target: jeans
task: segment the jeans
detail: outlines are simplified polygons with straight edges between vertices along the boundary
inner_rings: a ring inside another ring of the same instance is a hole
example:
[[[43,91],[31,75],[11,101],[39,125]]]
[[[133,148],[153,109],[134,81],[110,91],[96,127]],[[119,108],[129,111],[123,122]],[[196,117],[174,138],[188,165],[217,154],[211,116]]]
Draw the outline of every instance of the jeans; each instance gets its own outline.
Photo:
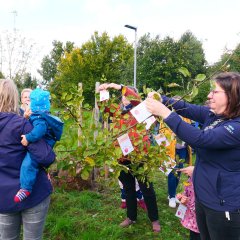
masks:
[[[177,172],[177,176],[172,172],[170,172],[168,176],[168,192],[169,198],[174,198],[176,195],[176,191],[179,181],[181,172]],[[183,168],[183,163],[179,163],[176,167],[177,168]]]
[[[20,212],[10,213],[0,213],[0,240],[20,240],[21,225],[23,225],[23,240],[41,240],[43,233],[44,225],[50,202],[50,196],[49,196],[35,207],[24,210]]]
[[[229,220],[227,217],[225,212],[223,211],[218,211],[211,209],[196,201],[195,203],[196,205],[196,212],[197,222],[201,237],[201,239],[206,240],[239,240],[240,238],[240,211],[233,212],[229,212]]]
[[[21,188],[30,191],[28,192],[32,192],[32,188],[35,182],[36,182],[36,178],[39,171],[38,166],[38,164],[30,158],[30,153],[29,155],[28,151],[22,163],[20,173],[20,180]]]

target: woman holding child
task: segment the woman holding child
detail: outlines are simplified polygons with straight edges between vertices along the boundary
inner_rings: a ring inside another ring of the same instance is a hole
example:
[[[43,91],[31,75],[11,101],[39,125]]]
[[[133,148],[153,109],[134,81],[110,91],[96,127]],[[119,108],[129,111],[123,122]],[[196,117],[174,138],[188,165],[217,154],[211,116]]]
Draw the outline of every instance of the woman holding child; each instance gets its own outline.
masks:
[[[42,234],[50,200],[50,195],[52,192],[52,187],[44,168],[49,166],[55,159],[55,155],[51,148],[44,140],[40,140],[25,147],[21,144],[21,136],[26,134],[31,131],[32,127],[29,121],[20,116],[19,115],[19,101],[17,89],[13,81],[2,79],[0,81],[0,194],[1,198],[0,205],[0,240],[16,240],[20,239],[21,225],[23,226],[23,238],[26,239],[36,240],[42,239]],[[25,201],[18,203],[14,202],[14,196],[18,190],[20,185],[20,168],[27,151],[29,152],[31,156],[40,166],[39,172],[32,193]]]

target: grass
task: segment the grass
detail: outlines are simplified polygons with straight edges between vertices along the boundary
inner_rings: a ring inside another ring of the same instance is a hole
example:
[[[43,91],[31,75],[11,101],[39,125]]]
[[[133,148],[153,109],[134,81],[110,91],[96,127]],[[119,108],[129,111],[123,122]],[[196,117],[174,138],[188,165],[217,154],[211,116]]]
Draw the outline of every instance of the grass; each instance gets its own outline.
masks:
[[[171,240],[188,239],[188,231],[182,227],[179,220],[175,215],[176,209],[172,209],[168,207],[167,192],[167,184],[166,177],[160,172],[156,174],[154,185],[157,197],[157,201],[159,209],[159,218],[162,229],[160,233],[153,233],[151,229],[151,224],[145,212],[141,209],[138,210],[138,218],[137,223],[127,228],[121,228],[117,225],[126,218],[126,210],[120,208],[120,190],[117,183],[110,185],[108,181],[102,182],[98,190],[96,191],[85,190],[80,192],[78,191],[71,191],[67,192],[63,189],[57,188],[52,195],[52,199],[46,224],[43,240],[103,240],[107,239],[114,240],[125,240],[129,239],[134,240],[144,239],[149,240],[154,239]]]

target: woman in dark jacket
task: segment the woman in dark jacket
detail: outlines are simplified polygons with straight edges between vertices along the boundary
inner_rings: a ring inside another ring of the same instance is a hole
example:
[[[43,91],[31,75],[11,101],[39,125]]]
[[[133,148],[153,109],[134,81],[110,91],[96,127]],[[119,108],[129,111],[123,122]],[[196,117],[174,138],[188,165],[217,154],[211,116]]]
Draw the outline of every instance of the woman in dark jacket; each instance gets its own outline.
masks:
[[[193,175],[194,188],[196,197],[196,213],[198,225],[202,239],[206,240],[210,239],[215,240],[232,240],[240,239],[240,74],[231,72],[229,73],[221,73],[214,78],[214,86],[208,96],[209,106],[199,106],[186,103],[182,101],[176,101],[163,96],[163,103],[148,98],[146,105],[149,111],[155,115],[161,116],[167,124],[176,134],[181,139],[196,149],[196,160],[195,169]],[[178,114],[203,124],[202,129],[198,129],[182,121]],[[171,112],[165,105],[169,106],[172,105],[176,112]]]
[[[25,148],[21,143],[21,136],[26,134],[32,130],[31,124],[25,119],[19,115],[18,98],[18,91],[13,81],[1,79],[0,82],[0,197],[0,239],[5,240],[16,240],[20,239],[20,235],[21,225],[23,225],[23,238],[33,240],[38,239],[42,239],[42,234],[50,200],[50,195],[52,191],[52,187],[45,170],[55,159],[55,155],[50,146],[43,140],[30,144]],[[38,162],[40,166],[39,173],[31,195],[27,200],[20,203],[14,203],[14,196],[20,186],[19,175],[20,177],[20,168],[27,151],[30,153],[32,159]]]

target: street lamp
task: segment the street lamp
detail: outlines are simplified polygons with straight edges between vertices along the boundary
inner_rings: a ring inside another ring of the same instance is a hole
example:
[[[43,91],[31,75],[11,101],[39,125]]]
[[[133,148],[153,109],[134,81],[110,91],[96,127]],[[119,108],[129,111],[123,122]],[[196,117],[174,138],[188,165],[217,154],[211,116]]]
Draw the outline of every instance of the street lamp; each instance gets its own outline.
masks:
[[[136,27],[129,25],[125,25],[124,27],[131,29],[135,31],[135,38],[134,53],[134,86],[136,89],[136,74],[137,58],[137,27]]]

